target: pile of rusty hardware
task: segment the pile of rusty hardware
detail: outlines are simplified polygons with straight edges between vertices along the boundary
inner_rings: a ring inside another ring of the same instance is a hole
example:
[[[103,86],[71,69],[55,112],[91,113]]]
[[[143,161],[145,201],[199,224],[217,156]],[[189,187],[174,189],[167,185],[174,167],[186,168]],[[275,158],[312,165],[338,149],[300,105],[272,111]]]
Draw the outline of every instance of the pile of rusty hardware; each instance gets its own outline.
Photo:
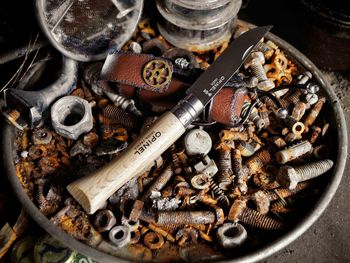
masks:
[[[152,167],[127,183],[111,196],[102,208],[89,215],[70,195],[65,186],[76,180],[91,173],[122,153],[133,140],[156,120],[161,113],[173,107],[193,81],[215,61],[229,44],[225,42],[221,47],[202,53],[192,52],[171,46],[157,31],[150,20],[141,20],[133,37],[118,54],[111,72],[99,80],[102,63],[96,62],[78,67],[76,62],[65,58],[63,71],[70,73],[64,84],[55,84],[65,95],[51,106],[51,118],[45,119],[32,112],[33,122],[41,122],[40,127],[25,128],[17,131],[16,143],[17,147],[16,173],[23,187],[43,214],[55,224],[78,240],[107,253],[118,255],[122,248],[132,248],[139,260],[168,260],[183,257],[183,251],[192,246],[196,248],[205,247],[206,254],[210,252],[218,258],[260,247],[277,238],[295,225],[315,202],[327,183],[327,176],[319,176],[327,173],[333,167],[329,121],[324,110],[328,103],[319,90],[310,73],[301,69],[274,43],[265,39],[260,42],[241,68],[212,101],[200,118],[196,120],[182,137],[154,162]],[[140,87],[124,80],[130,77],[123,69],[133,72],[134,67],[140,75],[135,77],[147,83]],[[13,111],[6,115],[13,123],[20,117],[17,111]],[[138,63],[151,58],[151,62],[140,72]],[[167,90],[163,90],[160,84],[165,81],[171,82]],[[63,105],[71,105],[72,112],[65,112]],[[9,96],[14,98],[24,95],[19,92]],[[77,84],[72,89],[71,84],[77,79]]]

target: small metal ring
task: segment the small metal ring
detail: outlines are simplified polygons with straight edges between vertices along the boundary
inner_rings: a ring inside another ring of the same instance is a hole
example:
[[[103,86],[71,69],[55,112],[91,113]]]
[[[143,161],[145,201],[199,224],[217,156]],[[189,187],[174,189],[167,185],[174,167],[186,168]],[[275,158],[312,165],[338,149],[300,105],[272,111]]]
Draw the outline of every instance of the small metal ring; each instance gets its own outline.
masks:
[[[152,250],[159,249],[164,245],[164,237],[159,234],[155,232],[148,232],[144,237],[144,243],[146,246],[147,247]]]
[[[109,238],[111,242],[112,243],[116,246],[119,247],[123,247],[127,245],[130,241],[131,239],[131,233],[129,227],[123,225],[119,225],[112,228],[109,233]]]
[[[171,80],[172,76],[172,70],[170,65],[167,61],[158,59],[156,59],[149,61],[145,66],[144,65],[142,77],[143,75],[143,80],[150,86],[156,88],[161,88],[169,84]]]

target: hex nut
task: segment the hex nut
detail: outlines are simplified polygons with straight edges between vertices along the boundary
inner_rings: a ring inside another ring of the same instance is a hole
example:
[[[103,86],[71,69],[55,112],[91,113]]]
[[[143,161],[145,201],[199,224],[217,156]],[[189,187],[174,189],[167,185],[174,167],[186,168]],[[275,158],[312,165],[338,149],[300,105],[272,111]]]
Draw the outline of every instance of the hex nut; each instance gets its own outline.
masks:
[[[123,247],[127,245],[130,242],[131,238],[131,233],[130,228],[124,225],[119,225],[112,228],[109,233],[109,238],[112,244],[116,246],[117,247]]]
[[[237,223],[225,223],[223,226],[219,227],[216,233],[219,245],[223,247],[225,249],[235,248],[240,246],[246,241],[247,237],[247,232],[243,226],[241,224]]]
[[[76,140],[81,134],[89,132],[93,127],[93,118],[91,109],[87,101],[79,97],[75,96],[65,96],[58,100],[51,108],[51,119],[52,125],[57,133],[62,136],[66,138]]]

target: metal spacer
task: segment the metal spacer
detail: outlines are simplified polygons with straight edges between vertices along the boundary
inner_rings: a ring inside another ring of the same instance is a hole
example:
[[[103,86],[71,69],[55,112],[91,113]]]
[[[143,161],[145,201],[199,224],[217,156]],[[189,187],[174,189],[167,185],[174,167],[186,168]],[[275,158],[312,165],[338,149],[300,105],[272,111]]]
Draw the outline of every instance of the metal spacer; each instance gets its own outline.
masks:
[[[171,66],[168,61],[163,60],[155,59],[150,61],[144,66],[143,71],[143,79],[145,83],[152,87],[157,88],[162,88],[170,83],[172,76],[172,71]]]

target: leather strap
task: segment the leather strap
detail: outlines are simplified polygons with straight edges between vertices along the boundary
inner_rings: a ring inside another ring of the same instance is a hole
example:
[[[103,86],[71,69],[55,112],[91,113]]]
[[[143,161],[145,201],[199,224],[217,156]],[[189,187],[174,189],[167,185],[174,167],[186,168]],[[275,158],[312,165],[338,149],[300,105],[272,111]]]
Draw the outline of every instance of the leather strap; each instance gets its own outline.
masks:
[[[139,95],[139,100],[150,103],[176,102],[183,96],[184,92],[190,85],[173,76],[174,67],[171,61],[167,59],[147,54],[138,54],[127,52],[118,52],[108,56],[101,72],[100,79],[118,84],[117,86],[119,94],[130,98]],[[159,79],[160,81],[156,85],[152,85],[152,82],[146,82],[144,73],[145,68],[152,64],[158,63],[161,64],[160,74],[170,77],[166,82],[164,77]],[[167,68],[163,66],[167,64]]]

